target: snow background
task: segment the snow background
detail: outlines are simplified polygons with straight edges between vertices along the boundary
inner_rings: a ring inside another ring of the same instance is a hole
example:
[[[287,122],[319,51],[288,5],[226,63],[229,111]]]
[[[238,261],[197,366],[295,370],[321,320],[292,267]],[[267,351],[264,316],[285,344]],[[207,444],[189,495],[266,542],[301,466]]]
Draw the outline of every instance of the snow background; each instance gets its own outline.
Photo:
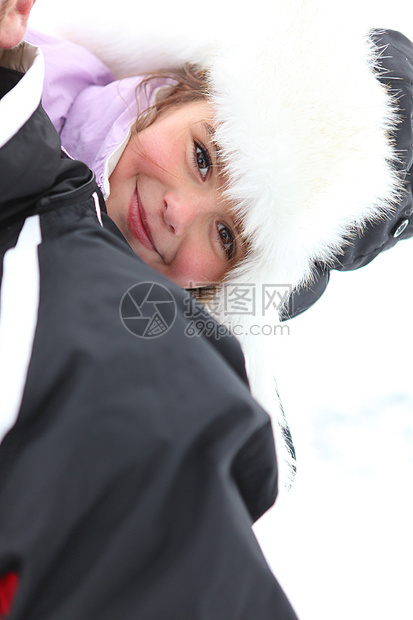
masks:
[[[290,335],[278,336],[283,363],[278,379],[279,389],[295,440],[298,458],[298,476],[291,492],[277,501],[274,508],[267,512],[253,528],[269,563],[293,604],[301,620],[389,620],[413,620],[413,363],[411,268],[413,264],[413,240],[402,242],[359,271],[333,274],[326,293],[315,306],[289,323]],[[404,0],[380,2],[361,0],[352,9],[364,14],[368,26],[396,28],[413,38],[413,4]],[[37,0],[31,19],[31,26],[53,33],[57,10],[63,20],[80,5]],[[119,7],[101,0],[98,9],[119,18]],[[122,7],[129,5],[136,12],[138,6],[134,0],[123,0]],[[192,6],[198,11],[210,11],[209,4]]]
[[[333,274],[327,291],[314,307],[290,322],[290,336],[279,336],[284,362],[278,381],[282,399],[291,425],[297,449],[298,471],[295,485],[255,526],[255,532],[269,563],[302,620],[364,620],[413,619],[413,427],[412,302],[411,275],[413,260],[413,240],[406,240],[359,271]]]

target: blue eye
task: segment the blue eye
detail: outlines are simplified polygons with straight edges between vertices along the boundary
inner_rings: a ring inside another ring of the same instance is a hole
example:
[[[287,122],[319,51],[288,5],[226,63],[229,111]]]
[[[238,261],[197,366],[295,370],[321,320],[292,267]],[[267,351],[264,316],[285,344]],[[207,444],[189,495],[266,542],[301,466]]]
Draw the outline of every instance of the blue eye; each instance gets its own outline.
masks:
[[[199,171],[203,180],[206,179],[211,168],[211,159],[208,150],[197,143],[194,143],[194,162],[196,167]]]
[[[227,256],[228,262],[232,259],[235,253],[236,248],[236,244],[235,237],[232,231],[229,227],[219,222],[217,224],[217,228],[219,240]]]

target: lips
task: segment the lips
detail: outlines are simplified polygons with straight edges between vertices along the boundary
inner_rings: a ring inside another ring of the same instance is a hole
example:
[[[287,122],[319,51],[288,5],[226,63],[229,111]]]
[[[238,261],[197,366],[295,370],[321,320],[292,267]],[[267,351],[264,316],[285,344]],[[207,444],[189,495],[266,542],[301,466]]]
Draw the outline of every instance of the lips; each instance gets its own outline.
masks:
[[[130,203],[128,217],[128,222],[131,233],[140,243],[148,249],[157,252],[146,217],[138,192],[136,187]]]

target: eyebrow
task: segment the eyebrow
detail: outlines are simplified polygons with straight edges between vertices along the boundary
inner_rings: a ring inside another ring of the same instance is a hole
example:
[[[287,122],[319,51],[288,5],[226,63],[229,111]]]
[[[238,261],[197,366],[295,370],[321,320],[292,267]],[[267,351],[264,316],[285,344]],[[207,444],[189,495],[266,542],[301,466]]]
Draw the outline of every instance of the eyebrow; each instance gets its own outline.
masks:
[[[204,126],[210,136],[211,140],[215,140],[215,130],[213,126],[209,123],[206,120],[204,123]]]
[[[205,130],[214,149],[214,158],[217,166],[221,166],[222,159],[221,152],[216,140],[215,128],[209,123],[206,120],[203,124]]]

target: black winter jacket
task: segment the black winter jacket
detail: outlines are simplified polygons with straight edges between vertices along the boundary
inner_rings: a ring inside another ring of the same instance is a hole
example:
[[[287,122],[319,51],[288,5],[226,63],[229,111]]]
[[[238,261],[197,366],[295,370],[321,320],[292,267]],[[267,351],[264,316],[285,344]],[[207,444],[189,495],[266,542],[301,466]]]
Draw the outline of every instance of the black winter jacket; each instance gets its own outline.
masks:
[[[241,351],[235,339],[224,333],[190,339],[187,328],[193,318],[186,293],[146,266],[132,251],[107,216],[91,171],[84,165],[61,155],[59,138],[39,103],[41,76],[39,53],[25,46],[0,55],[0,91],[2,107],[9,115],[0,117],[0,238],[1,290],[0,329],[0,612],[12,620],[203,620],[292,620],[296,616],[268,567],[251,530],[251,525],[274,501],[277,490],[277,470],[270,419],[249,394]],[[197,318],[210,319],[196,306]]]

